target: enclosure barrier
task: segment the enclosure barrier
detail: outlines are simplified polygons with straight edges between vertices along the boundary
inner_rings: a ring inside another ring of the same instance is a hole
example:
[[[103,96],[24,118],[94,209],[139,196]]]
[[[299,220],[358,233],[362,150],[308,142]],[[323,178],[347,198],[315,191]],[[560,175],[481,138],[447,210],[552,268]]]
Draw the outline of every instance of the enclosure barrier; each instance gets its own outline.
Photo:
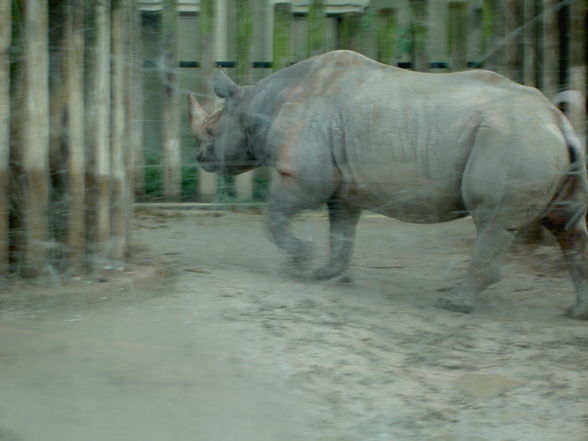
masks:
[[[0,272],[4,275],[38,276],[61,272],[75,273],[98,268],[106,262],[123,262],[129,253],[129,224],[132,214],[133,187],[135,156],[142,136],[140,95],[139,58],[139,3],[132,0],[56,1],[38,0],[0,1]]]
[[[251,84],[277,70],[308,57],[332,49],[351,49],[388,64],[424,71],[445,72],[481,67],[492,69],[516,81],[541,88],[550,99],[560,100],[582,140],[586,133],[586,26],[587,0],[487,0],[337,1],[203,0],[5,0],[0,2],[0,273],[33,276],[63,271],[74,273],[125,260],[129,253],[129,231],[133,199],[177,201],[249,201],[262,197],[272,176],[265,168],[230,179],[199,171],[193,160],[196,148],[187,124],[186,92],[197,92],[207,112],[215,107],[211,78],[215,68],[221,65],[239,84]]]
[[[143,200],[222,202],[249,201],[262,198],[272,174],[262,169],[231,178],[209,174],[197,168],[192,159],[195,155],[195,144],[185,123],[180,136],[177,121],[186,116],[177,114],[177,107],[169,104],[178,88],[196,91],[208,112],[214,108],[214,100],[210,80],[215,67],[224,68],[239,84],[251,84],[269,74],[310,56],[332,49],[352,49],[382,62],[420,71],[447,72],[473,68],[492,69],[518,82],[540,88],[553,101],[561,90],[571,89],[586,97],[586,0],[463,0],[359,1],[346,3],[346,9],[338,6],[342,3],[317,0],[305,2],[238,0],[181,2],[183,9],[173,0],[165,0],[159,5],[151,1],[143,16],[161,14],[160,46],[163,52],[145,60],[146,69],[163,70],[165,96],[162,101],[163,116],[162,163],[147,164],[147,168],[163,166],[164,172],[154,178],[163,180],[159,188],[151,181],[146,195],[141,184],[137,196]],[[563,104],[578,134],[586,138],[586,105]],[[198,48],[184,48],[183,53],[199,53],[199,59],[176,59],[180,31],[180,49],[189,32],[195,32]],[[253,53],[260,57],[259,42],[272,42],[266,60],[253,59]],[[182,73],[184,68],[197,80],[187,85],[178,83],[176,72]],[[177,19],[192,19],[192,31],[178,28]],[[257,29],[268,23],[262,37]],[[180,171],[191,165],[189,175]]]

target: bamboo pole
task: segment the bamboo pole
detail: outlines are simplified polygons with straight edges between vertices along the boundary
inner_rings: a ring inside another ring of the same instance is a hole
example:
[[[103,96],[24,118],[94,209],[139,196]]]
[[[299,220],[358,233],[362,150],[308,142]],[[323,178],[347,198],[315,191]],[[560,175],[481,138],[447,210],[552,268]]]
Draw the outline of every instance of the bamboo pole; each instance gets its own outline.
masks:
[[[88,218],[90,222],[90,250],[98,261],[106,259],[109,247],[110,227],[110,181],[111,165],[110,156],[111,78],[110,59],[111,53],[110,0],[95,0],[93,4],[94,32],[93,46],[90,51],[91,57],[90,71],[88,72],[90,92],[87,122],[89,150],[91,157],[91,182],[93,187],[92,196],[91,214]]]
[[[326,48],[326,25],[325,0],[310,0],[308,8],[308,23],[307,46],[307,56],[310,57],[324,52]]]
[[[397,10],[393,8],[382,8],[377,13],[375,22],[376,28],[377,60],[383,63],[391,65],[395,65],[397,61],[395,50],[397,27]]]
[[[112,32],[111,37],[112,70],[111,75],[111,95],[112,99],[111,106],[112,117],[111,136],[111,221],[110,239],[111,243],[109,258],[115,261],[123,261],[126,254],[127,246],[127,230],[128,226],[127,219],[129,200],[126,187],[127,181],[127,173],[125,155],[127,135],[126,100],[127,78],[127,47],[126,34],[128,10],[125,0],[112,0],[111,28]]]
[[[66,7],[65,22],[65,31],[63,41],[63,50],[64,56],[63,63],[66,125],[64,133],[67,155],[67,232],[65,238],[70,268],[74,273],[81,269],[86,251],[85,206],[85,156],[84,77],[84,2],[69,0]]]
[[[253,4],[252,0],[240,0],[237,4],[237,82],[240,84],[249,84],[251,75],[251,50],[253,38],[253,18],[252,14]],[[253,186],[254,172],[249,172],[239,175],[235,179],[235,186],[236,198],[240,201],[251,200],[253,197]]]
[[[48,220],[49,180],[48,155],[49,147],[49,93],[48,76],[49,72],[48,57],[48,19],[47,0],[27,0],[23,2],[24,8],[24,45],[22,65],[23,70],[22,99],[22,116],[20,124],[20,158],[23,175],[22,226],[21,273],[25,276],[40,276],[48,270]]]
[[[9,226],[9,163],[10,141],[10,65],[11,25],[11,2],[7,1],[0,1],[0,275],[6,275],[9,270],[9,238],[8,234]]]
[[[544,15],[543,20],[543,42],[542,46],[543,50],[542,63],[542,83],[541,87],[545,95],[551,100],[554,98],[558,90],[559,76],[559,38],[558,21],[557,12],[552,9],[558,4],[558,0],[542,0],[543,11],[553,10]]]
[[[450,70],[455,71],[464,70],[467,66],[467,4],[461,1],[449,2],[448,42],[450,62]]]
[[[178,39],[177,35],[178,25],[178,17],[177,0],[164,0],[162,12],[162,63],[164,83],[163,108],[162,118],[163,124],[164,170],[164,198],[168,201],[179,200],[181,193],[181,167],[180,134],[179,95],[176,70],[178,65]]]
[[[579,92],[579,103],[576,105],[570,105],[568,115],[572,125],[585,146],[586,140],[586,89],[587,79],[586,72],[587,34],[585,26],[588,12],[588,0],[577,0],[569,5],[570,26],[569,43],[569,59],[570,63],[569,74],[569,89]]]
[[[293,54],[292,47],[292,11],[290,2],[282,2],[274,5],[273,45],[272,56],[272,63],[273,71],[277,71],[288,66],[292,59]]]
[[[413,40],[412,45],[412,69],[418,71],[429,71],[428,38],[428,23],[428,0],[414,0],[410,3],[412,10],[412,36]]]
[[[215,34],[215,23],[216,9],[214,0],[200,0],[199,24],[200,58],[200,76],[199,99],[205,111],[210,114],[214,109],[215,98],[212,83],[212,78],[215,66],[216,47]],[[215,198],[217,191],[217,175],[199,169],[199,189],[201,201],[209,201]]]

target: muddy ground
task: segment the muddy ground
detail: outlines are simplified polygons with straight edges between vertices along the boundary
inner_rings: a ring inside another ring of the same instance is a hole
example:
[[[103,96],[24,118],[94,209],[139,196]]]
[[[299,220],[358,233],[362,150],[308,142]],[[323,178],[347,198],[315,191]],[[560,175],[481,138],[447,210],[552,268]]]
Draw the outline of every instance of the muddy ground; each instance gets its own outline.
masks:
[[[111,265],[100,275],[78,279],[54,279],[42,284],[14,284],[0,292],[0,441],[263,441],[315,440],[320,441],[588,441],[588,323],[567,319],[562,312],[574,301],[573,287],[556,248],[516,246],[506,258],[502,282],[489,289],[472,315],[462,315],[434,308],[435,297],[459,283],[472,245],[473,227],[468,219],[432,226],[406,224],[374,215],[365,216],[360,223],[351,284],[310,283],[283,276],[284,259],[263,234],[262,217],[256,213],[144,210],[137,214],[133,234],[136,251],[134,266]],[[324,258],[327,228],[325,214],[313,213],[300,218],[295,226],[300,236],[316,243],[316,262]]]

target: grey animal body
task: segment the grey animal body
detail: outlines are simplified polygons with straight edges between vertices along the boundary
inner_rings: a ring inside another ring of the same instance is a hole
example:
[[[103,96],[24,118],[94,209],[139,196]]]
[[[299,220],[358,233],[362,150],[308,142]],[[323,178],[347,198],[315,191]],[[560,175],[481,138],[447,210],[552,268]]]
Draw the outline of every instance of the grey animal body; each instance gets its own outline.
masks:
[[[474,71],[446,74],[419,73],[384,65],[351,51],[334,51],[302,61],[270,76],[252,86],[240,87],[219,70],[213,79],[216,94],[224,100],[223,109],[208,116],[191,95],[191,125],[200,143],[198,159],[204,170],[235,175],[265,164],[277,170],[268,202],[267,227],[273,241],[290,255],[294,264],[301,264],[308,256],[308,245],[290,232],[290,217],[298,212],[327,204],[330,222],[330,258],[328,264],[313,275],[319,280],[345,276],[348,270],[357,222],[363,208],[409,222],[436,223],[471,215],[478,233],[470,265],[461,285],[438,301],[441,307],[466,313],[473,309],[475,296],[499,278],[500,258],[520,230],[539,219],[557,238],[568,264],[577,292],[577,303],[567,311],[571,317],[588,319],[588,279],[586,215],[587,184],[585,154],[565,116],[535,89],[519,85],[491,71]]]

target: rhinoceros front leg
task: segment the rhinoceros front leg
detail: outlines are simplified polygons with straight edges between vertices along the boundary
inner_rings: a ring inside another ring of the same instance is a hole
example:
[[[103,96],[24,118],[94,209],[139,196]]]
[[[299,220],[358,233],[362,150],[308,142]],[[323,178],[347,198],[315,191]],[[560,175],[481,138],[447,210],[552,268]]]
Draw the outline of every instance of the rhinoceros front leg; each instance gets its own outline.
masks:
[[[350,260],[353,250],[357,225],[361,214],[361,210],[340,199],[332,199],[327,203],[330,223],[330,257],[326,266],[317,270],[314,274],[314,278],[318,280],[324,280],[333,279],[345,274],[349,267]]]
[[[309,259],[311,252],[311,248],[310,244],[294,236],[291,231],[291,217],[300,211],[300,208],[284,206],[274,201],[269,202],[266,220],[266,227],[273,242],[290,256],[294,269],[298,269],[302,267],[305,261]]]

